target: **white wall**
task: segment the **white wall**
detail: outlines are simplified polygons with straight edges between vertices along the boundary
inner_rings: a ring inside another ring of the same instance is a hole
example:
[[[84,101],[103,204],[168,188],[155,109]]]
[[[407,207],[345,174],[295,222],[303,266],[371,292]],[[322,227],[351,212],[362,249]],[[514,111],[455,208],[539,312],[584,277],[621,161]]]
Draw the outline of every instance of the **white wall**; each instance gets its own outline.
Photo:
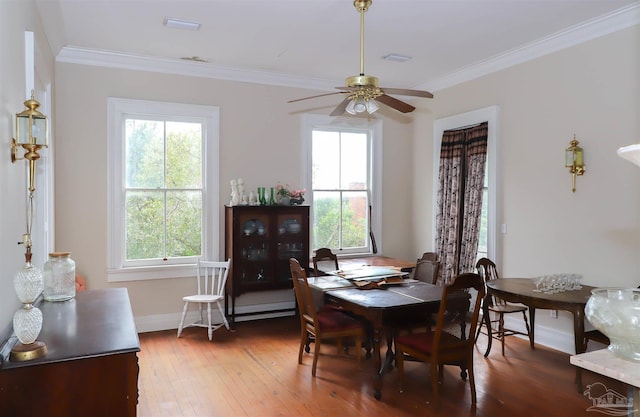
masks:
[[[636,286],[640,284],[640,168],[616,156],[617,147],[640,141],[640,26],[636,26],[436,93],[430,115],[416,123],[415,143],[417,159],[427,154],[431,145],[431,120],[494,105],[500,106],[500,159],[502,184],[498,224],[507,224],[507,234],[503,235],[496,260],[502,277],[530,277],[548,273],[573,272],[584,274],[584,283],[596,286]],[[573,349],[571,315],[561,312],[559,319],[551,319],[547,313],[539,312],[536,318],[538,337],[543,338],[545,331],[551,338],[558,331],[565,336],[557,347],[567,351]],[[571,193],[571,177],[564,165],[564,151],[575,133],[585,153],[586,175],[577,178],[577,191]],[[428,226],[420,213],[431,216],[433,202],[429,192],[417,192],[414,217],[426,231]],[[427,163],[415,165],[415,176],[426,182],[433,182],[432,167]],[[416,234],[416,247],[428,245],[433,239],[432,233]]]
[[[109,96],[126,98],[212,105],[220,106],[220,151],[221,159],[220,202],[229,202],[231,179],[243,177],[247,192],[259,186],[274,186],[279,182],[296,186],[302,180],[301,113],[310,108],[328,114],[338,101],[332,100],[287,104],[287,100],[312,93],[304,90],[243,83],[65,63],[56,63],[56,106],[57,113],[56,176],[56,250],[71,251],[78,270],[87,277],[89,289],[123,285],[128,288],[139,329],[145,330],[177,326],[182,297],[194,289],[192,279],[171,279],[124,283],[106,283],[107,217],[107,122],[106,103]],[[411,118],[381,111],[385,138],[383,197],[385,253],[392,256],[410,258],[416,256],[411,249],[411,227],[409,215],[411,211],[411,163],[404,163],[411,160]],[[293,291],[268,292],[242,295],[237,301],[240,306],[288,301],[293,305]],[[224,248],[224,237],[221,233],[219,247]],[[220,217],[220,231],[224,232],[224,222]]]
[[[25,161],[18,161],[15,165],[10,162],[9,153],[11,138],[15,136],[15,114],[25,109],[23,102],[29,97],[25,97],[25,62],[24,31],[31,31],[35,32],[36,52],[35,64],[40,78],[44,84],[51,82],[53,75],[53,59],[42,30],[40,21],[32,0],[0,2],[0,48],[2,55],[0,62],[0,148],[0,226],[0,300],[0,344],[9,332],[13,313],[20,305],[13,289],[13,276],[24,265],[24,247],[17,245],[26,231],[25,212],[26,178]],[[33,241],[42,240],[42,236],[33,236]]]

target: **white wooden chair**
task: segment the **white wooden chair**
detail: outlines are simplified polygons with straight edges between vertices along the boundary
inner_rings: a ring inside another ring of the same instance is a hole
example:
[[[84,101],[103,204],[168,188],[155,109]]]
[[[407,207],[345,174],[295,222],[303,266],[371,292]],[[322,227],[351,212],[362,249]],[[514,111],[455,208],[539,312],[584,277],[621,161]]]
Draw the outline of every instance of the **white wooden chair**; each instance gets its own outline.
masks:
[[[184,327],[204,327],[208,329],[208,337],[211,341],[213,332],[224,325],[229,331],[229,324],[225,316],[222,306],[222,302],[224,298],[224,292],[229,270],[230,260],[224,261],[203,261],[197,260],[197,294],[183,297],[184,305],[181,321],[178,328],[177,337],[180,337]],[[197,303],[200,311],[200,319],[188,324],[184,324],[190,303]],[[217,305],[222,321],[221,323],[212,323],[211,308],[214,303]],[[207,321],[205,322],[203,311],[204,303],[207,307]]]

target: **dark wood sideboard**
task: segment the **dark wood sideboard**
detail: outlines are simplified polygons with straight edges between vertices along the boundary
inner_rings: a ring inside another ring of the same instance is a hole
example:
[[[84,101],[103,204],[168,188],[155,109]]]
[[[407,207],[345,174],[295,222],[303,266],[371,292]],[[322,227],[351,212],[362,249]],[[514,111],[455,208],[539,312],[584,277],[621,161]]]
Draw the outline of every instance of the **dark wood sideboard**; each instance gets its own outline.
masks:
[[[139,368],[137,354],[141,350],[127,290],[122,288],[80,291],[75,298],[64,302],[42,302],[39,306],[43,314],[43,327],[38,339],[46,343],[48,352],[43,358],[22,362],[13,362],[3,355],[0,367],[0,416],[54,416],[131,417],[136,416],[138,393],[137,385]]]

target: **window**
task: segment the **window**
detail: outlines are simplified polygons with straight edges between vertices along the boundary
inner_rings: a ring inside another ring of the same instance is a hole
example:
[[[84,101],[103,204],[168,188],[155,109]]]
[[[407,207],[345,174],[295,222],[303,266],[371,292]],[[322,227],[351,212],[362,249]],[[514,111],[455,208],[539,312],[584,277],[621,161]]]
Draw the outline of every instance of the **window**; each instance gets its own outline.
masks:
[[[218,255],[218,127],[218,108],[214,107],[109,98],[108,104],[109,116],[109,225],[109,281],[176,277],[188,275],[197,258],[215,259]]]
[[[376,249],[380,250],[380,222],[381,214],[379,157],[381,134],[381,121],[336,122],[333,118],[318,116],[307,116],[304,129],[308,139],[307,147],[309,151],[307,188],[311,190],[312,222],[311,243],[312,251],[325,246],[338,254],[346,254],[373,253],[370,229],[376,238]],[[377,213],[375,217],[371,218],[371,213]]]

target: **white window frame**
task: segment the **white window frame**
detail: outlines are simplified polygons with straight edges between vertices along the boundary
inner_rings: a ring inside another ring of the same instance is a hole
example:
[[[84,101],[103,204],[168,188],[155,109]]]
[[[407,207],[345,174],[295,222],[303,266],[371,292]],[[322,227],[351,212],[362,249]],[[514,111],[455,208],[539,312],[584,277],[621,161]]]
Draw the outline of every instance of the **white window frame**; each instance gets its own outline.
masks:
[[[439,181],[440,150],[443,132],[447,130],[473,125],[487,121],[488,125],[487,152],[488,176],[487,251],[489,258],[497,262],[496,256],[499,246],[497,229],[498,208],[497,204],[499,188],[498,182],[499,160],[498,150],[499,134],[499,106],[490,106],[484,108],[435,120],[433,134],[434,153],[433,170],[433,197],[434,205],[437,200]],[[434,232],[434,246],[435,248],[436,212],[434,209],[432,228]]]
[[[336,130],[366,130],[370,138],[370,153],[369,178],[371,194],[368,199],[373,208],[372,217],[370,221],[372,230],[376,239],[377,255],[381,255],[383,251],[382,220],[382,148],[383,124],[382,120],[375,119],[335,117],[311,114],[307,114],[302,117],[303,157],[303,177],[302,182],[307,190],[312,190],[312,132],[319,129]],[[345,250],[341,255],[345,256],[372,255],[371,239],[367,239],[368,252],[356,252]],[[311,224],[310,237],[310,246],[313,241],[313,210],[311,210],[310,219]],[[313,192],[308,192],[309,205],[313,206]]]
[[[183,263],[177,261],[161,265],[127,266],[124,257],[125,242],[124,217],[124,170],[125,158],[124,121],[127,116],[138,115],[142,118],[169,117],[200,119],[203,124],[203,171],[204,175],[203,194],[203,259],[217,259],[219,252],[219,220],[220,216],[219,197],[219,107],[211,106],[126,99],[109,97],[107,101],[108,113],[108,214],[107,218],[108,236],[108,259],[107,272],[108,282],[131,281],[185,277],[192,276],[195,262]]]

